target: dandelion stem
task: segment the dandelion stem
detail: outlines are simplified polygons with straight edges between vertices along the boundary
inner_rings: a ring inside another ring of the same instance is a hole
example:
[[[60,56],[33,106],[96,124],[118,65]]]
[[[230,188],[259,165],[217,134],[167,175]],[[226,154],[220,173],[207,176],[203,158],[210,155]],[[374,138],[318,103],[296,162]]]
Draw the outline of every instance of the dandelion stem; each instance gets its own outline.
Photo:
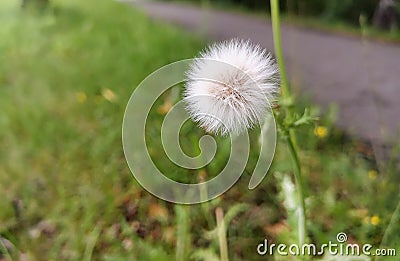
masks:
[[[284,59],[282,45],[282,41],[280,27],[280,21],[279,0],[270,0],[271,12],[271,18],[273,30],[273,38],[276,58],[278,63],[280,74],[282,95],[285,99],[290,97],[290,91],[286,72]]]
[[[286,139],[294,167],[294,172],[299,203],[299,219],[298,217],[299,244],[301,245],[305,243],[306,234],[305,205],[301,167],[297,151],[298,151],[297,146],[295,139],[295,134],[293,130],[286,130]],[[279,68],[280,72],[282,98],[285,100],[289,100],[292,98],[291,95],[284,60],[280,27],[280,21],[279,0],[270,0],[271,12],[271,18],[273,30],[275,53]],[[291,111],[291,107],[288,106],[286,109],[286,117],[291,117],[292,113]],[[283,125],[281,127],[285,128]]]

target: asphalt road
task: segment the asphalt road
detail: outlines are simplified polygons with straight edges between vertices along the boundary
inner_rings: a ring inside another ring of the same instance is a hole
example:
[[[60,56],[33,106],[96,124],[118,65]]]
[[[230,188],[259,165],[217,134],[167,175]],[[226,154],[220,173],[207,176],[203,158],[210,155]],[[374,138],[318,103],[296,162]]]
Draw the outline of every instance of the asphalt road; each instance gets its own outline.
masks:
[[[375,142],[389,145],[399,141],[400,113],[400,45],[386,44],[373,41],[364,41],[360,38],[350,37],[283,25],[282,30],[283,46],[292,86],[299,86],[299,91],[307,96],[311,96],[313,101],[325,107],[333,103],[338,105],[339,110],[338,125],[350,133]],[[273,51],[272,31],[270,21],[262,18],[217,10],[204,10],[194,7],[162,2],[140,1],[133,3],[155,19],[178,25],[190,31],[198,33],[212,40],[221,40],[235,37],[250,39],[268,49]]]

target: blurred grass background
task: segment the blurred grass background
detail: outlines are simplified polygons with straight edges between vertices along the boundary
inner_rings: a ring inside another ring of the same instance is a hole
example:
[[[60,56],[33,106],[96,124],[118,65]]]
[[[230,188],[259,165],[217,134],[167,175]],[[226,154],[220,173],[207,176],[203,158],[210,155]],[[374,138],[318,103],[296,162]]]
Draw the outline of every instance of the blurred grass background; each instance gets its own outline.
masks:
[[[107,1],[53,1],[50,10],[21,10],[18,1],[7,0],[1,2],[0,55],[0,137],[2,145],[0,151],[1,164],[0,171],[0,231],[21,251],[30,253],[40,261],[44,257],[55,260],[82,260],[82,254],[92,252],[90,248],[101,230],[121,218],[117,207],[119,198],[129,191],[135,184],[124,160],[121,143],[121,128],[124,109],[134,87],[150,72],[165,64],[195,55],[200,47],[200,42],[168,26],[156,25],[143,15],[126,6]],[[33,239],[31,235],[42,221],[50,231],[57,230],[52,236]]]
[[[0,169],[0,260],[174,260],[176,244],[179,236],[176,226],[183,219],[190,224],[191,237],[187,243],[189,248],[187,260],[211,260],[219,251],[213,236],[205,233],[214,229],[213,212],[218,205],[233,216],[228,226],[228,238],[231,260],[267,260],[256,253],[256,246],[266,238],[279,242],[296,242],[296,221],[288,218],[291,210],[286,204],[292,195],[286,190],[290,184],[291,164],[284,146],[278,145],[278,150],[269,175],[257,190],[249,192],[247,186],[256,153],[251,157],[244,178],[224,195],[208,204],[185,207],[187,214],[180,214],[179,209],[148,194],[134,180],[125,162],[121,141],[121,128],[124,109],[132,92],[142,79],[161,66],[177,60],[194,57],[205,45],[204,41],[172,27],[156,23],[134,9],[122,4],[104,0],[54,0],[44,11],[33,8],[21,9],[18,1],[2,0],[0,6]],[[333,127],[334,109],[319,122],[314,130],[304,129],[299,139],[307,186],[308,223],[312,242],[320,245],[336,238],[338,232],[347,232],[351,242],[368,243],[378,247],[398,200],[398,179],[391,168],[379,169],[368,143],[349,137]],[[224,163],[222,159],[197,172],[190,172],[192,180],[213,176]],[[150,118],[156,131],[169,101],[166,97],[162,97]],[[152,157],[162,167],[170,169],[176,179],[180,179],[181,171],[173,169],[162,155],[156,154]],[[390,247],[399,247],[398,228],[390,238]],[[156,140],[159,134],[154,130],[150,135],[150,146],[157,150]],[[240,203],[244,209],[228,212]],[[297,107],[300,113],[303,107],[300,103]]]

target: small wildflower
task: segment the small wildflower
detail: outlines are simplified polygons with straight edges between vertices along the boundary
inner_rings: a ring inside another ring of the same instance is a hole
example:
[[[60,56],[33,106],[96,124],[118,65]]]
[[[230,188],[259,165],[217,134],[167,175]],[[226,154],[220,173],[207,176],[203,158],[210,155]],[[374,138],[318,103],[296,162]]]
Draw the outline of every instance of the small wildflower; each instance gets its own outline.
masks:
[[[325,138],[328,134],[328,129],[326,127],[322,126],[319,126],[314,129],[314,133],[317,137],[323,139],[321,138]]]
[[[77,92],[75,95],[76,100],[80,103],[84,103],[87,99],[87,95],[83,92]]]
[[[376,179],[378,174],[377,171],[373,170],[369,170],[371,171],[368,171],[368,175],[369,179],[374,180]]]
[[[380,222],[380,220],[379,216],[375,215],[373,217],[372,215],[370,222],[372,225],[377,226]]]
[[[187,74],[188,78],[184,93],[187,109],[192,119],[207,131],[216,134],[240,134],[245,130],[261,123],[270,108],[268,101],[272,101],[278,91],[277,66],[269,54],[258,45],[254,45],[250,42],[235,39],[228,41],[214,44],[200,54],[200,58],[194,61]],[[216,67],[214,61],[220,62]],[[225,64],[230,66],[222,66]]]
[[[107,100],[110,102],[114,102],[117,101],[118,97],[117,96],[112,90],[108,89],[103,89],[102,92],[102,96]]]

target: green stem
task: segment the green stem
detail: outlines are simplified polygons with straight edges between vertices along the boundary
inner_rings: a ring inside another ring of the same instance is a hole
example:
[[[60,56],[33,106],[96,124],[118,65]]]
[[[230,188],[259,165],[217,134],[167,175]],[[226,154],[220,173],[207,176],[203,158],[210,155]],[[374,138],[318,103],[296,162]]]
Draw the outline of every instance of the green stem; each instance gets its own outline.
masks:
[[[282,97],[286,99],[290,97],[290,91],[286,72],[284,59],[282,45],[280,26],[279,0],[270,0],[271,12],[271,18],[273,30],[273,38],[276,58],[278,63],[280,73],[281,85]]]
[[[299,202],[299,228],[299,244],[301,245],[305,243],[306,233],[305,205],[301,167],[297,151],[297,146],[295,136],[293,130],[288,130],[285,138],[287,143],[294,166],[294,173],[296,182],[296,186]],[[284,60],[282,45],[282,41],[280,27],[280,21],[279,0],[270,0],[271,12],[271,18],[273,30],[274,45],[276,58],[278,63],[280,73],[282,98],[285,100],[291,100],[291,95]],[[291,117],[292,113],[291,111],[291,107],[286,107],[286,117]]]
[[[226,235],[226,224],[225,226],[224,216],[222,208],[217,207],[216,211],[217,227],[218,231],[218,235],[220,251],[220,256],[221,256],[220,260],[223,261],[229,261],[228,252],[227,240]]]

